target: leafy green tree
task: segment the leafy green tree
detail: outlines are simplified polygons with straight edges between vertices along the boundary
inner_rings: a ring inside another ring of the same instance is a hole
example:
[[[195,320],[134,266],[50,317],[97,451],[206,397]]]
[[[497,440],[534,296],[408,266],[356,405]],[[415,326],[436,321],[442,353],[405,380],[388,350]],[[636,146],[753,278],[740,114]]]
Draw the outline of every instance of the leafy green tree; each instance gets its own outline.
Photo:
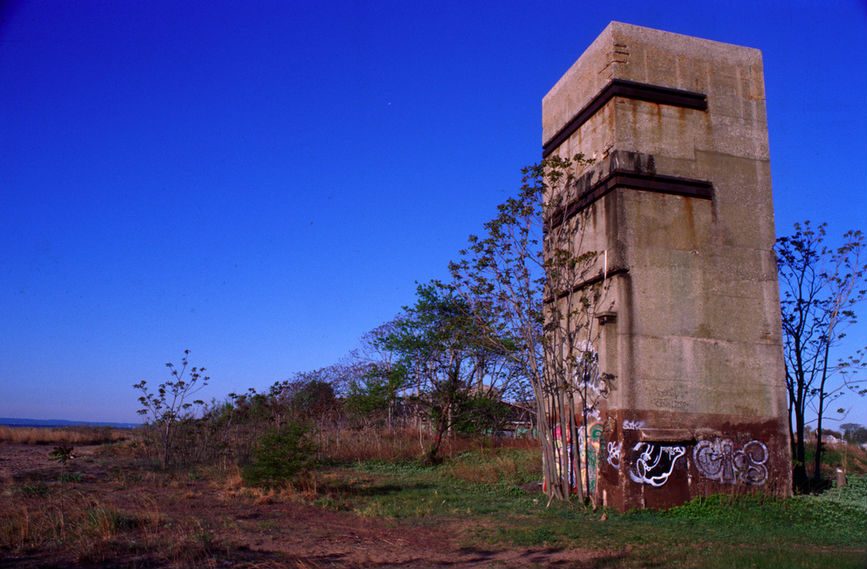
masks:
[[[805,427],[808,410],[815,412],[817,418],[814,481],[819,482],[821,478],[821,460],[823,447],[821,439],[822,424],[828,403],[841,394],[843,389],[850,389],[862,395],[864,365],[860,358],[851,356],[835,364],[830,356],[845,334],[845,329],[856,322],[855,305],[865,298],[864,284],[866,271],[864,235],[859,231],[850,231],[843,235],[843,244],[835,249],[826,244],[826,223],[813,227],[809,221],[794,224],[794,234],[779,238],[776,243],[776,250],[781,292],[781,308],[787,388],[789,399],[789,422],[794,462],[793,482],[801,491],[807,487],[805,436]]]
[[[468,304],[447,287],[433,283],[418,286],[416,304],[404,309],[404,313],[393,322],[390,331],[378,341],[382,347],[397,355],[399,364],[405,372],[408,385],[415,387],[414,399],[427,409],[433,425],[434,440],[425,453],[425,462],[436,463],[443,438],[452,427],[470,420],[470,408],[465,403],[474,390],[484,392],[484,379],[496,377],[497,354],[479,344],[476,323]]]
[[[840,426],[843,432],[843,438],[848,442],[856,444],[860,444],[867,443],[867,429],[865,426],[854,423],[845,423]]]
[[[495,394],[466,392],[461,394],[459,406],[462,410],[455,422],[454,427],[457,432],[468,434],[488,433],[493,435],[502,431],[512,412],[512,408]]]
[[[316,377],[301,379],[291,384],[288,391],[291,395],[290,406],[294,415],[307,419],[321,418],[334,412],[338,405],[334,387],[328,382]]]
[[[155,394],[150,392],[144,379],[132,387],[142,393],[138,400],[143,407],[136,412],[149,417],[149,423],[160,431],[163,468],[167,468],[170,462],[173,439],[177,427],[181,420],[189,416],[193,406],[205,404],[202,400],[196,399],[191,402],[187,400],[207,385],[211,377],[204,375],[205,367],[190,367],[188,359],[190,351],[185,349],[179,368],[170,362],[165,364],[173,378],[159,385]]]
[[[351,381],[344,405],[347,414],[356,420],[393,426],[394,412],[400,398],[400,392],[406,386],[407,372],[402,364],[393,365],[371,364],[361,378]]]
[[[348,375],[345,408],[348,415],[356,422],[383,424],[393,428],[398,418],[398,413],[405,405],[405,392],[408,387],[409,375],[399,356],[387,347],[385,339],[395,331],[394,322],[388,322],[377,327],[364,335],[360,347],[352,352],[349,364],[345,365]],[[400,418],[405,421],[409,418],[405,412]],[[418,427],[418,417],[412,414],[411,418],[415,419]]]

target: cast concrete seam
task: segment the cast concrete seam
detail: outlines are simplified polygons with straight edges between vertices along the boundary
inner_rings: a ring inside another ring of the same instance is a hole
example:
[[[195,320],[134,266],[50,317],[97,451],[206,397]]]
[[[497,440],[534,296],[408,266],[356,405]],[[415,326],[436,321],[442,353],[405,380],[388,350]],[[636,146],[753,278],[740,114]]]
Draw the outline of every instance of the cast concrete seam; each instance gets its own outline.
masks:
[[[543,144],[543,158],[547,158],[578,129],[609,102],[613,97],[619,97],[703,111],[707,111],[707,95],[695,92],[620,79],[613,79],[555,135],[548,141]]]
[[[546,228],[555,228],[579,213],[615,189],[622,188],[713,200],[713,184],[708,181],[672,176],[640,173],[621,169],[616,169],[598,182],[594,184],[580,196],[563,208],[558,208],[547,221]]]
[[[603,275],[601,270],[597,275],[582,281],[569,289],[559,293],[555,296],[548,296],[543,299],[544,304],[550,304],[557,300],[561,300],[569,295],[613,277],[627,274],[630,270],[624,266],[620,268],[613,268],[609,270]]]

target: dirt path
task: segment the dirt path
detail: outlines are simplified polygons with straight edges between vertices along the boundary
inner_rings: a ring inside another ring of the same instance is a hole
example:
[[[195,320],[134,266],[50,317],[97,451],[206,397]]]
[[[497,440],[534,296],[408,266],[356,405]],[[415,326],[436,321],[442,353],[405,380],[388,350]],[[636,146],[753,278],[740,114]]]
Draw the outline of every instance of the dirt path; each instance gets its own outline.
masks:
[[[468,520],[396,520],[358,515],[354,512],[323,509],[295,499],[260,500],[226,493],[225,482],[180,475],[173,477],[147,475],[129,466],[133,463],[98,455],[96,446],[75,448],[76,459],[68,471],[81,474],[81,481],[67,484],[67,491],[76,493],[88,503],[112,508],[139,518],[159,518],[150,531],[159,532],[160,543],[199,544],[189,536],[199,531],[210,544],[206,564],[213,567],[265,568],[438,568],[461,569],[492,567],[505,568],[596,567],[603,557],[615,557],[619,554],[542,548],[471,546],[479,522]],[[202,563],[160,557],[161,553],[125,552],[141,534],[114,534],[107,558],[82,562],[82,551],[64,548],[12,553],[0,548],[0,568],[129,566],[148,567],[195,567]],[[51,485],[59,479],[60,465],[47,460],[53,446],[0,443],[0,476],[7,510],[21,506],[23,498],[15,496],[14,487],[37,481]],[[39,508],[39,498],[28,498],[33,508]]]
[[[262,506],[251,509],[227,505],[214,507],[210,516],[228,515],[236,522],[236,526],[221,533],[222,540],[247,544],[253,552],[297,562],[299,567],[336,567],[355,568],[378,567],[437,567],[458,569],[484,567],[591,567],[596,556],[583,551],[573,550],[510,548],[484,549],[464,545],[478,526],[468,522],[453,522],[437,525],[363,517],[351,512],[334,512],[298,503],[282,503]],[[199,512],[205,511],[206,505],[200,504],[194,507]]]
[[[364,568],[421,567],[465,569],[483,567],[515,568],[534,567],[594,567],[600,556],[599,552],[545,548],[484,548],[467,546],[479,525],[471,521],[449,521],[444,523],[428,520],[415,521],[397,520],[361,516],[353,512],[333,511],[294,501],[255,505],[209,498],[207,493],[188,492],[182,500],[164,506],[171,517],[180,517],[186,513],[210,520],[213,528],[222,519],[222,526],[216,537],[219,542],[242,544],[259,560],[269,560],[278,566],[317,567]]]

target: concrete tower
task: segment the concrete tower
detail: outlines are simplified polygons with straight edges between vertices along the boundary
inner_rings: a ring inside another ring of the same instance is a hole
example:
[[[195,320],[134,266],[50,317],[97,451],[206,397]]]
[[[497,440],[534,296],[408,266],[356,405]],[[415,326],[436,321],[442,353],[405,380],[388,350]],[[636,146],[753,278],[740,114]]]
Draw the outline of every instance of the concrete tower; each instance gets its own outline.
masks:
[[[790,492],[791,471],[777,273],[773,248],[775,237],[762,60],[758,50],[614,22],[610,23],[543,99],[543,155],[568,157],[579,153],[596,160],[579,177],[580,192],[567,209],[568,215],[584,215],[582,247],[604,252],[607,307],[599,322],[599,368],[615,378],[602,413],[594,491],[599,499],[618,509],[673,506],[695,496],[714,493],[760,491],[784,496]]]

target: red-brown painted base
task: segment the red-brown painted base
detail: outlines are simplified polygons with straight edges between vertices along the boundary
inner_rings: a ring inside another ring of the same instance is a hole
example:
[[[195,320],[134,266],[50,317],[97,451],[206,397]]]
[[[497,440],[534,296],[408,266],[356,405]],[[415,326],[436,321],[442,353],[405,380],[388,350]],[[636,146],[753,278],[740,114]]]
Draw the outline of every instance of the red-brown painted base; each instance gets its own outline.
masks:
[[[774,419],[764,421],[741,417],[715,415],[609,410],[602,424],[602,432],[598,447],[595,493],[601,503],[622,511],[638,508],[666,508],[676,506],[700,495],[762,493],[783,497],[791,494],[791,461],[787,427],[784,420]]]

